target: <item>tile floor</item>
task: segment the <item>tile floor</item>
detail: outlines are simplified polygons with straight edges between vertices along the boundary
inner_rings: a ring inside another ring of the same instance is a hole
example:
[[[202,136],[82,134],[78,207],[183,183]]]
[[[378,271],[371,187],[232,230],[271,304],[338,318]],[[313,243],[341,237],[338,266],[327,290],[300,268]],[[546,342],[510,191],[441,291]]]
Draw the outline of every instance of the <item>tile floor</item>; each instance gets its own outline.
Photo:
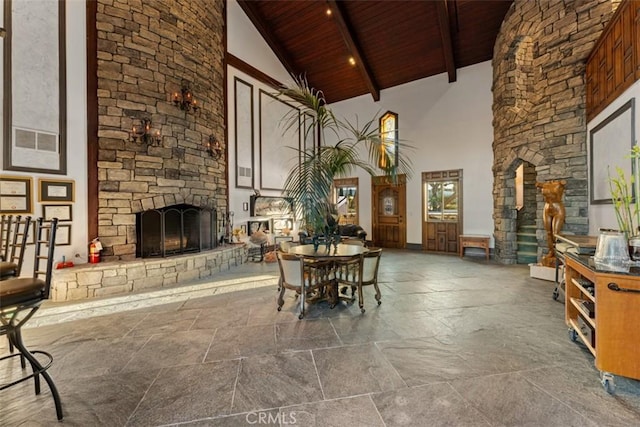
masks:
[[[640,426],[640,382],[617,377],[617,395],[608,395],[600,385],[592,357],[584,347],[569,340],[564,321],[564,305],[552,300],[553,283],[529,278],[527,266],[503,266],[474,257],[461,258],[387,249],[383,254],[379,279],[384,303],[376,307],[372,288],[365,289],[365,314],[343,303],[332,311],[324,302],[311,307],[305,320],[296,319],[296,301],[289,292],[282,312],[276,312],[275,264],[248,264],[215,279],[228,286],[212,288],[210,282],[184,287],[166,294],[150,294],[72,305],[47,304],[33,324],[42,325],[24,331],[26,345],[51,351],[56,359],[50,371],[60,390],[65,415],[64,424],[82,426],[194,425],[201,426],[297,425],[312,426]],[[34,396],[31,382],[0,392],[0,425],[58,425],[48,387],[44,384],[42,396]],[[5,361],[0,367],[0,376],[6,378],[19,374],[19,364]],[[6,339],[0,339],[0,353],[6,353]]]

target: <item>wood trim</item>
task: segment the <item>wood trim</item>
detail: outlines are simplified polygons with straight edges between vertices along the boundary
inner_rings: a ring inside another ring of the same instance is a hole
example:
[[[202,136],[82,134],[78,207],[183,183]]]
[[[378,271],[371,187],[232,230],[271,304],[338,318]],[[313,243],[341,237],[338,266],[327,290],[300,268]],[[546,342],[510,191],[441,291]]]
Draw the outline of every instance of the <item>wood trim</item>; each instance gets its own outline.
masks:
[[[587,119],[591,120],[640,78],[640,17],[640,2],[625,0],[619,6],[596,43],[587,60],[586,69],[586,105]]]
[[[5,170],[9,170],[11,163],[11,149],[12,137],[11,133],[12,113],[11,103],[12,97],[12,63],[11,59],[12,55],[11,44],[12,25],[11,12],[11,0],[6,0],[4,6],[5,36],[3,40],[4,56],[3,66],[4,68],[3,76],[4,80],[3,89],[3,107],[4,111],[3,118],[4,122],[3,167]]]
[[[449,17],[447,0],[440,0],[436,2],[436,8],[437,12],[443,51],[446,69],[448,74],[449,83],[455,82],[457,79],[455,62],[452,41]]]
[[[228,66],[231,66],[257,80],[276,89],[279,89],[283,87],[282,83],[256,68],[239,58],[228,52],[226,54],[226,62]]]
[[[67,174],[67,97],[66,72],[67,68],[66,65],[67,61],[66,54],[66,5],[65,1],[59,1],[58,14],[58,23],[59,77],[59,139],[60,159],[59,172],[53,172],[65,175]]]
[[[254,148],[255,140],[255,132],[253,124],[254,122],[254,89],[253,85],[237,77],[234,78],[234,131],[235,163],[234,167],[235,171],[235,188],[240,188],[251,189],[255,188],[255,152]],[[251,137],[251,145],[250,149],[251,153],[251,186],[242,186],[237,183],[239,178],[238,173],[238,130],[239,126],[238,121],[238,102],[237,91],[238,83],[248,86],[250,90],[250,104],[251,108],[250,115],[251,127],[250,125]]]
[[[333,13],[334,20],[343,38],[348,49],[351,53],[356,61],[356,65],[360,71],[367,87],[373,98],[376,102],[380,100],[380,90],[375,80],[372,72],[369,66],[365,56],[356,40],[355,33],[349,23],[345,12],[340,4],[335,0],[328,0],[328,4]]]
[[[222,62],[223,84],[223,118],[222,122],[225,144],[224,148],[225,164],[226,165],[224,174],[225,178],[225,195],[227,210],[228,212],[230,209],[230,197],[229,178],[230,174],[229,155],[229,146],[228,113],[229,109],[228,100],[228,84],[227,55],[228,42],[227,33],[228,28],[227,13],[227,1],[222,1],[222,18],[223,22],[222,31],[223,57],[221,58]]]
[[[87,84],[87,188],[87,224],[88,239],[91,240],[98,237],[98,211],[99,207],[98,198],[98,168],[97,166],[99,149],[98,130],[98,97],[97,92],[98,88],[97,67],[97,25],[96,21],[97,9],[97,0],[88,0],[86,3],[86,24]]]
[[[58,97],[59,121],[58,125],[59,165],[58,169],[45,169],[22,166],[16,166],[12,164],[12,133],[13,129],[12,100],[12,48],[11,44],[12,38],[12,2],[17,0],[6,0],[4,10],[5,28],[6,34],[4,38],[4,118],[3,166],[4,170],[67,175],[67,143],[66,138],[67,132],[66,69],[66,13],[64,0],[58,1]]]

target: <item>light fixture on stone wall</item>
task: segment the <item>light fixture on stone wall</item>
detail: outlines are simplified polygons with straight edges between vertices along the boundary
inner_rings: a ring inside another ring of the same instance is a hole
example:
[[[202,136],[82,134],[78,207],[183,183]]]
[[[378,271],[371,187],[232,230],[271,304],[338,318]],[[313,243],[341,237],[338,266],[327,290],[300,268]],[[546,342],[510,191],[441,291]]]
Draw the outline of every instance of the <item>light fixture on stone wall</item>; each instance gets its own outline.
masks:
[[[161,136],[159,130],[153,130],[151,126],[151,120],[147,118],[143,118],[141,121],[141,125],[139,126],[134,125],[132,129],[131,137],[133,142],[139,142],[146,145],[159,145],[161,141]]]
[[[193,97],[193,93],[191,92],[190,85],[188,81],[183,79],[181,85],[181,89],[180,93],[176,92],[173,95],[173,103],[177,106],[182,110],[188,111],[193,110],[195,113],[198,109],[197,100]]]
[[[215,159],[219,159],[223,155],[224,151],[220,143],[215,135],[211,134],[208,139],[205,143],[206,149],[209,155]]]

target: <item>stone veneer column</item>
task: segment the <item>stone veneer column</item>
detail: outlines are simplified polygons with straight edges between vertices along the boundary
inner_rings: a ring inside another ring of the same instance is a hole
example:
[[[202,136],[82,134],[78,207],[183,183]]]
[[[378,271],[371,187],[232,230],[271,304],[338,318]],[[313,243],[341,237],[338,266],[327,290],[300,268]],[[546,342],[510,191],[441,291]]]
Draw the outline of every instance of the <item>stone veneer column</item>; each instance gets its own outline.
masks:
[[[183,203],[201,207],[226,208],[226,165],[224,159],[213,160],[204,149],[204,142],[213,133],[226,149],[224,138],[224,30],[224,0],[176,0],[170,1],[98,0],[97,26],[98,42],[98,123],[99,236],[104,247],[103,255],[106,261],[135,259],[135,212]],[[130,141],[130,131],[143,118],[151,118],[153,128],[161,131],[162,141],[156,147]],[[171,102],[173,93],[180,92],[182,78],[190,82],[192,92],[200,107],[197,113],[182,111]]]
[[[563,179],[567,181],[565,196],[566,220],[564,230],[580,234],[588,233],[587,142],[585,104],[585,71],[586,59],[614,11],[619,1],[601,0],[563,1],[559,0],[515,0],[505,18],[494,47],[493,67],[494,157],[494,219],[495,255],[502,263],[516,263],[516,217],[514,180],[516,167],[525,160],[535,167],[538,182]],[[539,256],[546,245],[542,221],[543,199],[537,194]]]

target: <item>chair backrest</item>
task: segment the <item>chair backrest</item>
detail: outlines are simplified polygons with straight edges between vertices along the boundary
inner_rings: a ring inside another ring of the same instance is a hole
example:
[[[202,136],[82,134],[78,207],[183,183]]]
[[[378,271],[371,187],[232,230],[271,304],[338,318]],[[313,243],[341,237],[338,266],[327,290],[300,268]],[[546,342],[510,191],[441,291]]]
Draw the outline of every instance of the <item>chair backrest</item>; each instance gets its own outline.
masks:
[[[11,226],[13,219],[13,215],[2,215],[0,218],[0,261],[7,261],[9,254],[10,234]]]
[[[55,248],[55,240],[58,224],[58,219],[54,218],[49,221],[45,221],[41,217],[36,220],[35,249],[33,279],[41,278],[45,283],[45,288],[43,297],[47,299],[49,298]],[[43,256],[43,247],[47,245],[46,254]]]
[[[10,241],[10,253],[7,261],[16,264],[16,269],[15,276],[20,276],[22,266],[31,223],[31,217],[27,216],[23,220],[21,216],[17,216],[13,225],[14,229]]]
[[[377,280],[378,268],[382,250],[381,248],[370,248],[368,252],[363,255],[362,268],[362,282],[371,282]]]
[[[302,286],[304,278],[304,266],[302,258],[298,257],[294,255],[278,251],[277,252],[277,257],[282,281],[291,286]]]

